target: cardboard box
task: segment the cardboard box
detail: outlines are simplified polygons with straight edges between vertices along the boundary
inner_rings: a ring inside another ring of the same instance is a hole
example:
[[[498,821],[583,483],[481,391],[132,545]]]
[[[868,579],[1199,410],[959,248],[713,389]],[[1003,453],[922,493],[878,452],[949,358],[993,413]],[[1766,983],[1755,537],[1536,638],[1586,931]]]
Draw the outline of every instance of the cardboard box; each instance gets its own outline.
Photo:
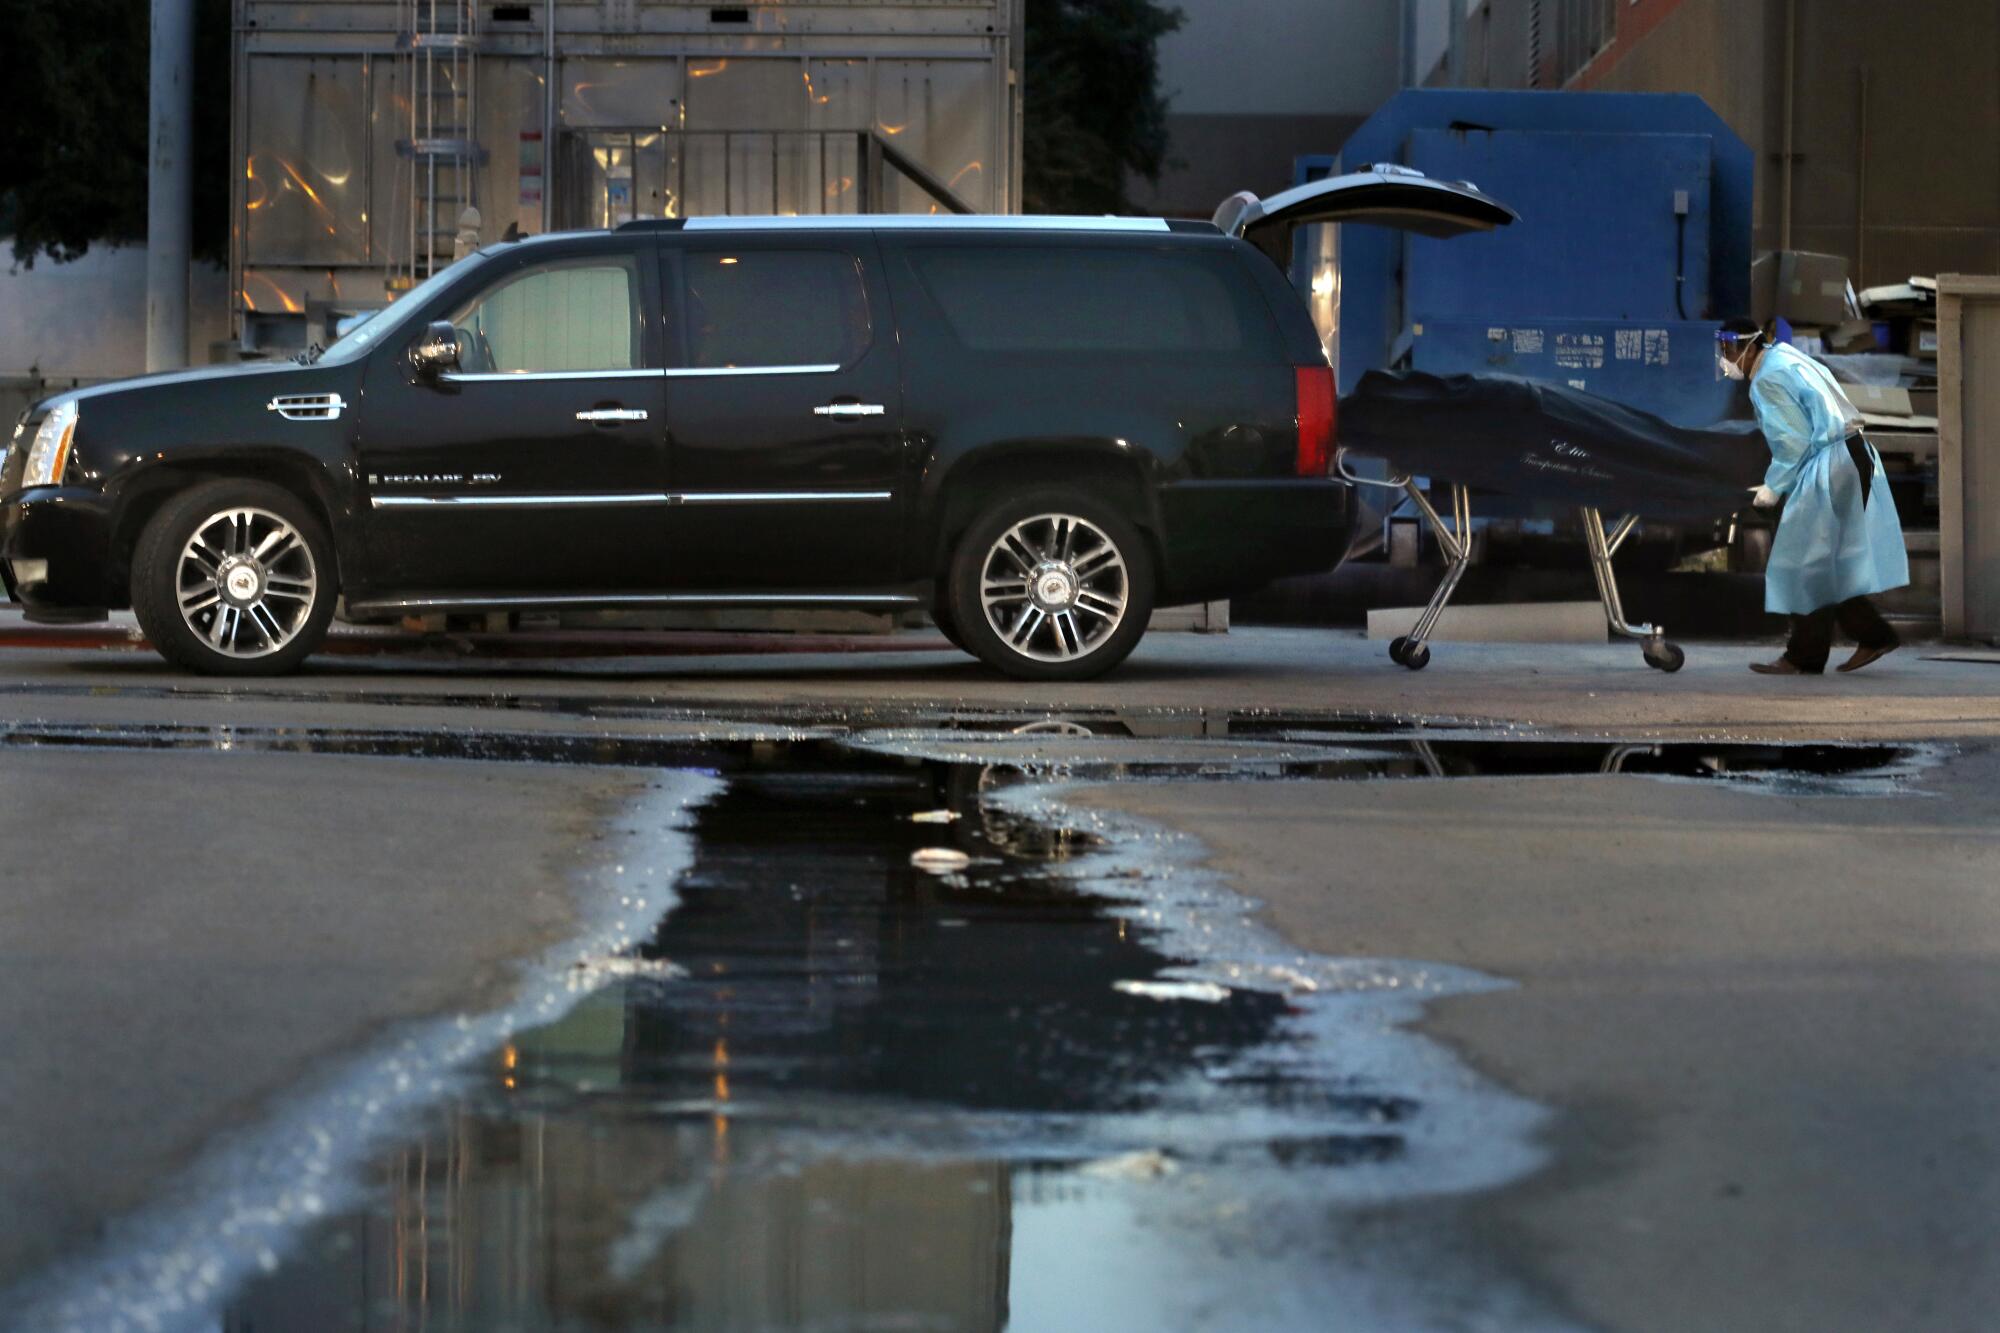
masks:
[[[1884,416],[1907,417],[1913,415],[1910,391],[1899,388],[1849,384],[1842,384],[1842,392],[1857,409],[1865,413]]]
[[[1908,355],[1934,361],[1938,354],[1938,340],[1936,323],[1932,320],[1916,320],[1911,322],[1909,330]]]
[[[1937,388],[1913,388],[1908,391],[1913,415],[1932,417],[1937,417],[1939,397]]]
[[[1809,356],[1816,358],[1825,354],[1827,350],[1824,340],[1823,331],[1817,328],[1794,327],[1790,342],[1793,347]]]
[[[1835,326],[1849,320],[1847,261],[1844,257],[1806,252],[1780,252],[1777,257],[1777,314],[1796,324]]]

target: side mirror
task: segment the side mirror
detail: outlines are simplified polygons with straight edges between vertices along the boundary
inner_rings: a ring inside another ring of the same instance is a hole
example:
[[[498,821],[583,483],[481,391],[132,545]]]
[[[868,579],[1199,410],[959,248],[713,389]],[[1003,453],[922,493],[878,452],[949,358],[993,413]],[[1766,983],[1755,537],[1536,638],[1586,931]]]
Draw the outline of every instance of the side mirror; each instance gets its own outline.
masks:
[[[448,321],[437,321],[428,326],[423,337],[412,349],[410,355],[412,366],[420,378],[434,380],[444,373],[457,370],[460,363],[457,329]]]

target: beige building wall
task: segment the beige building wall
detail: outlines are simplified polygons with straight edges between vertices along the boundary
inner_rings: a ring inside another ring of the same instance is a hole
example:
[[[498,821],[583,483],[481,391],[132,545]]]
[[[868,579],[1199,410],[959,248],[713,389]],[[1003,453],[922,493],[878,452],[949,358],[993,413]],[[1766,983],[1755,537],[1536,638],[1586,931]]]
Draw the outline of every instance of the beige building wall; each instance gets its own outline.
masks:
[[[1701,96],[1757,151],[1756,249],[1785,246],[1786,23],[1796,22],[1793,47],[1790,248],[1846,255],[1862,286],[1945,272],[2000,273],[2000,5],[1993,0],[1677,0],[1644,0],[1619,9],[1620,38],[1570,85],[1595,91],[1692,92]],[[1539,7],[1545,23],[1558,7],[1545,0],[1480,0],[1458,31],[1458,50],[1427,81],[1502,88],[1528,86],[1529,27]]]
[[[1686,0],[1592,84],[1608,91],[1689,91],[1701,94],[1758,152],[1757,249],[1778,249],[1784,242],[1783,164],[1787,10],[1795,11],[1791,248],[1846,255],[1864,286],[1942,272],[2000,272],[2000,7],[1991,0],[1940,0],[1888,5],[1860,0]]]

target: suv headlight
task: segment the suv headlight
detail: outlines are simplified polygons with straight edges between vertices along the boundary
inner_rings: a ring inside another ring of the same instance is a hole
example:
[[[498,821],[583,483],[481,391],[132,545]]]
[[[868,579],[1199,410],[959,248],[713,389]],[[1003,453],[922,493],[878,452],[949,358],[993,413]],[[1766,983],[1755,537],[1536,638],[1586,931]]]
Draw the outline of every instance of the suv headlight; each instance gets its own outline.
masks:
[[[59,483],[69,462],[73,440],[79,417],[79,409],[76,401],[72,399],[58,403],[42,421],[29,452],[22,481],[23,488],[55,485]]]

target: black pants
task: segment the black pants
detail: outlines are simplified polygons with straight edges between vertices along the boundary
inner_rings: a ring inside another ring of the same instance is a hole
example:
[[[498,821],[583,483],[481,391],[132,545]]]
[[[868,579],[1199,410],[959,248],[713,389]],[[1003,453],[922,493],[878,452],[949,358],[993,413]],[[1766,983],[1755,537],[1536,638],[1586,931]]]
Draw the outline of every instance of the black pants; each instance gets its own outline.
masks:
[[[1793,616],[1791,634],[1785,657],[1807,672],[1823,672],[1830,653],[1835,624],[1860,646],[1875,648],[1895,644],[1899,638],[1866,597],[1856,597],[1840,603],[1821,608],[1810,614]]]

